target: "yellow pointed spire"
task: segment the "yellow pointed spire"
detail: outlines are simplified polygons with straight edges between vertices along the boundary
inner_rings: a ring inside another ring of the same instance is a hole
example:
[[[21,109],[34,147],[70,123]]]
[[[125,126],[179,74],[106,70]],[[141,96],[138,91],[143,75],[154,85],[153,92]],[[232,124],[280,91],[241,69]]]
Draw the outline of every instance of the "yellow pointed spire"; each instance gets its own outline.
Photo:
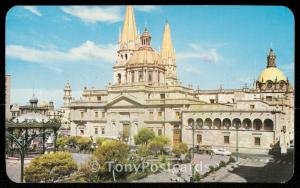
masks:
[[[129,48],[128,43],[136,41],[137,37],[138,38],[136,26],[134,14],[133,7],[131,6],[126,6],[125,20],[124,21],[121,37],[120,42],[122,44],[126,43]]]
[[[161,55],[162,59],[167,59],[172,58],[170,59],[175,59],[175,52],[172,44],[170,28],[168,21],[167,21],[164,28],[163,41],[162,39]]]

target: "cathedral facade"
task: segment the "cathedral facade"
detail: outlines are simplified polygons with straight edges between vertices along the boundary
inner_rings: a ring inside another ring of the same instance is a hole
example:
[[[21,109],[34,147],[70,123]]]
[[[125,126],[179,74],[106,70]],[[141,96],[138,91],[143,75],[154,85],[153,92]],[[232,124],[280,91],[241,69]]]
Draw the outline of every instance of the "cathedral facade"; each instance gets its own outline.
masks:
[[[142,34],[137,33],[133,7],[127,5],[123,28],[118,40],[119,48],[117,52],[116,62],[113,68],[113,82],[104,89],[84,88],[81,100],[73,100],[71,86],[69,82],[65,86],[63,99],[64,103],[61,110],[64,123],[70,125],[70,134],[75,136],[98,137],[121,140],[134,146],[133,136],[137,134],[138,130],[145,127],[153,130],[155,134],[169,137],[172,143],[184,142],[192,148],[193,140],[195,145],[202,145],[220,148],[225,148],[231,151],[258,153],[265,153],[273,149],[278,149],[285,154],[287,149],[294,142],[294,91],[285,75],[276,66],[276,56],[271,48],[267,60],[267,65],[258,78],[254,88],[246,88],[229,90],[220,88],[216,90],[195,90],[191,87],[186,87],[182,85],[177,76],[175,51],[172,44],[170,25],[166,22],[164,30],[161,49],[158,53],[151,46],[151,34],[146,28]]]

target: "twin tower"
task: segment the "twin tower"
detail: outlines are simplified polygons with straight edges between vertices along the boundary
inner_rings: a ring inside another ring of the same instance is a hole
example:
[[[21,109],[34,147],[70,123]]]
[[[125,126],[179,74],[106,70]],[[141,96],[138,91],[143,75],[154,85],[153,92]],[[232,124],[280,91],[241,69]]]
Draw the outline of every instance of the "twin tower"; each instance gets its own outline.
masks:
[[[126,8],[125,18],[122,31],[119,35],[119,42],[118,40],[119,48],[116,64],[114,66],[113,85],[134,85],[138,84],[157,85],[177,85],[179,82],[177,78],[176,67],[176,62],[175,51],[172,44],[170,29],[168,22],[165,25],[162,42],[161,51],[157,52],[151,48],[151,36],[149,31],[145,28],[144,32],[140,35],[137,31],[133,7],[128,5]]]

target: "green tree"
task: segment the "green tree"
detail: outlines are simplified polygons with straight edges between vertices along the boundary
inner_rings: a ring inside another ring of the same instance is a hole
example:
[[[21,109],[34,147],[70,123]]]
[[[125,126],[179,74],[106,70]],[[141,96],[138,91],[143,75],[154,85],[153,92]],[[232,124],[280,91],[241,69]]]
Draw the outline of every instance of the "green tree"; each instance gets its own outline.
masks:
[[[136,145],[142,144],[146,144],[147,145],[149,141],[150,140],[154,138],[155,136],[154,131],[147,128],[141,128],[143,129],[139,130],[138,134],[134,136],[134,140]]]
[[[138,146],[137,154],[141,157],[145,157],[151,154],[151,153],[148,147],[146,146],[148,145],[142,144]]]
[[[174,144],[172,152],[174,153],[176,157],[180,157],[181,154],[186,154],[188,151],[188,146],[184,143],[176,143],[178,144]]]
[[[57,152],[55,153],[49,154],[45,154],[35,158],[30,162],[28,167],[25,168],[25,181],[28,182],[37,183],[42,181],[47,182],[53,182],[56,180],[61,179],[65,176],[68,176],[77,170],[77,165],[75,161],[73,159],[71,154],[67,152]]]
[[[152,140],[156,141],[160,142],[165,146],[166,146],[170,144],[170,139],[168,137],[164,136],[158,136],[154,137],[153,139],[151,139],[152,142]]]
[[[159,152],[163,151],[164,147],[168,145],[169,145],[170,141],[168,137],[162,136],[158,136],[154,137],[149,143],[149,146],[148,146],[151,151],[157,154]]]
[[[112,170],[114,165],[110,162],[114,162],[114,164],[119,164],[123,165],[127,163],[128,156],[129,150],[129,146],[126,144],[116,140],[107,140],[103,142],[101,146],[97,148],[94,154],[94,160],[96,160],[99,166],[99,170],[95,173],[98,178],[100,176],[102,180],[111,180],[113,176],[112,175]],[[124,173],[126,172],[118,172],[120,173],[115,173],[117,179],[119,177],[124,178],[126,174]],[[95,177],[92,178],[96,179]],[[93,175],[95,174],[94,172]]]

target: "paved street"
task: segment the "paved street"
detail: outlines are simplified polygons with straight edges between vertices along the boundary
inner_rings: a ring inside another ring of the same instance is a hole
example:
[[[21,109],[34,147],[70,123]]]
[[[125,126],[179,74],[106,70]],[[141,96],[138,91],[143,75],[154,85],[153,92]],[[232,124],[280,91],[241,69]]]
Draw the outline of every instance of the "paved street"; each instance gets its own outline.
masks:
[[[20,183],[20,160],[12,159],[6,159],[6,171],[8,176],[12,181]],[[73,158],[77,163],[79,165],[85,162],[89,159],[91,155],[89,154],[84,154],[72,153]],[[30,159],[25,161],[24,163],[26,167],[30,161]]]
[[[294,169],[293,159],[292,155],[285,156],[281,156],[275,157],[277,156],[264,155],[266,156],[258,155],[242,155],[239,159],[239,167],[235,168],[231,168],[231,165],[224,169],[223,168],[216,172],[215,175],[211,175],[203,179],[203,182],[278,182],[276,183],[282,182],[286,182],[292,177]]]
[[[184,182],[187,181],[188,183],[192,174],[192,169],[190,164],[189,163],[187,164],[180,164],[176,169],[175,167],[172,169],[163,171],[163,172],[157,174],[151,175],[145,178],[135,181],[136,182]],[[209,166],[212,165],[217,166],[221,160],[225,161],[226,163],[229,159],[230,158],[228,156],[224,156],[216,155],[211,158],[210,155],[203,155],[195,154],[195,166],[197,170],[200,174],[204,174],[205,172],[209,171]],[[177,173],[180,169],[181,173],[181,177],[177,177]]]

